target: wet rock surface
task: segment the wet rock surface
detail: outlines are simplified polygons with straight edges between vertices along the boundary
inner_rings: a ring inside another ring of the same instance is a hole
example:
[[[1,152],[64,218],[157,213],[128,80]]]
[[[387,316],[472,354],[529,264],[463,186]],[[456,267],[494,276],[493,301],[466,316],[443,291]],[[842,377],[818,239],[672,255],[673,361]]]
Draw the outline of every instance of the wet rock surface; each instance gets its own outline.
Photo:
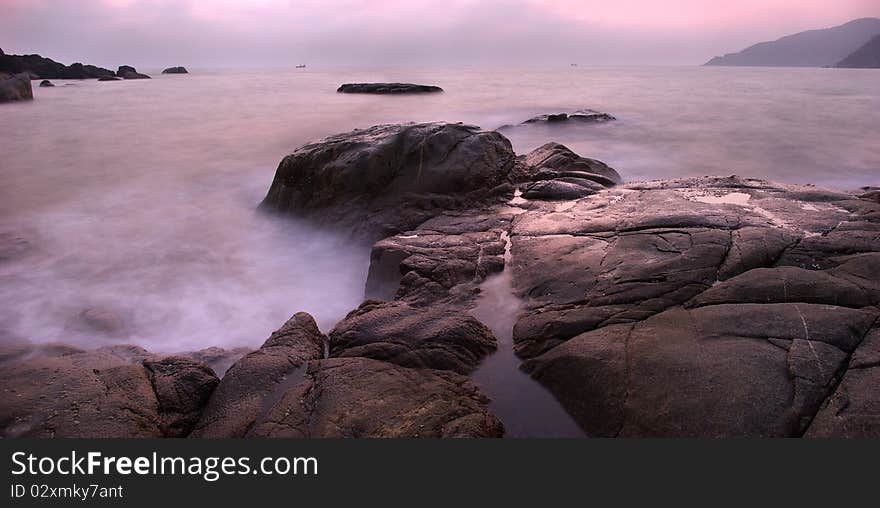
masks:
[[[327,224],[337,225],[374,240],[409,229],[446,210],[472,208],[497,199],[500,194],[512,193],[511,181],[515,157],[509,141],[499,134],[463,124],[428,123],[422,124],[382,125],[329,137],[298,149],[281,162],[261,209],[305,217]]]
[[[443,92],[443,89],[437,86],[406,83],[348,83],[340,86],[337,90],[338,93],[386,94],[415,94]]]

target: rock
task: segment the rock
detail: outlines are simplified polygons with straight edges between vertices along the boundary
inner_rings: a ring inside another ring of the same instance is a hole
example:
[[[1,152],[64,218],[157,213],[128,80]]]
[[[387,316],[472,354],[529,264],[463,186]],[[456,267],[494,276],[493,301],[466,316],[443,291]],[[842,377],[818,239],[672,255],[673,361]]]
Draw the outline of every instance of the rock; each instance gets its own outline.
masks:
[[[187,74],[188,72],[186,68],[182,66],[176,66],[178,67],[173,67],[167,68],[162,71],[163,74]]]
[[[218,380],[211,370],[202,364],[179,358],[156,358],[139,348],[126,346],[100,349],[92,351],[60,350],[35,353],[22,359],[8,361],[0,364],[0,430],[3,437],[84,437],[93,438],[184,437]]]
[[[513,213],[484,212],[449,212],[427,221],[418,228],[380,241],[373,246],[366,286],[366,297],[387,300],[392,298],[420,307],[443,304],[467,305],[472,302],[477,294],[479,284],[489,275],[501,271],[504,266],[503,256],[505,249],[503,234],[510,229]]]
[[[500,134],[461,124],[426,123],[422,124],[382,125],[335,136],[302,147],[283,159],[276,172],[273,183],[261,205],[261,209],[305,217],[324,223],[348,228],[360,236],[374,240],[412,228],[445,210],[475,208],[512,195],[511,179],[515,161],[510,142]]]
[[[534,150],[525,156],[520,158],[530,169],[533,180],[548,180],[556,178],[575,178],[591,180],[606,187],[611,187],[623,182],[617,171],[600,161],[579,156],[568,148],[558,143],[550,142]]]
[[[637,323],[609,326],[578,336],[526,363],[525,368],[555,394],[588,434],[601,436],[721,437],[728,436],[784,437],[801,435],[833,387],[842,366],[877,317],[878,311],[795,303],[760,305],[753,304],[709,306],[688,310],[676,307]]]
[[[117,77],[125,79],[150,79],[150,76],[144,74],[138,73],[134,67],[124,65],[119,67],[116,73]]]
[[[186,436],[193,428],[212,393],[220,381],[210,367],[187,358],[171,356],[155,360],[145,360],[142,365],[146,369],[158,402],[158,413],[164,425],[163,430],[164,435]]]
[[[306,362],[323,358],[325,338],[310,315],[302,312],[295,315],[269,337],[260,349],[246,355],[230,367],[210,399],[193,432],[193,437],[242,437],[248,434],[256,421],[273,405],[286,389],[302,380]]]
[[[98,81],[120,81],[123,79],[115,76],[103,76],[99,78],[98,77]]]
[[[402,302],[389,302],[367,301],[351,313],[330,332],[330,356],[335,357],[363,357],[386,361],[405,367],[449,370],[464,374],[471,372],[485,356],[496,349],[496,339],[489,329],[471,316],[457,309],[434,306],[427,308],[416,308]]]
[[[37,55],[8,55],[2,54],[0,58],[0,73],[14,74],[19,73],[25,73],[34,79],[82,79],[95,78],[114,75],[113,71],[90,65],[85,65],[81,63],[75,63],[68,66]]]
[[[409,94],[428,93],[443,92],[443,89],[437,86],[406,83],[348,83],[340,86],[337,90],[338,93],[353,93],[376,94]]]
[[[9,76],[5,74],[0,74],[0,103],[14,101],[33,100],[33,93],[29,75],[22,73]]]
[[[877,388],[880,384],[880,328],[875,324],[874,328],[865,338],[852,355],[847,368],[840,383],[827,399],[811,423],[806,433],[806,437],[819,438],[880,438],[880,398],[877,394]]]
[[[285,391],[255,426],[252,433],[253,437],[320,438],[383,438],[402,437],[451,438],[502,437],[504,427],[486,408],[488,401],[466,377],[447,371],[405,368],[390,363],[364,358],[333,358],[311,363],[305,381]]]
[[[880,315],[880,205],[852,194],[737,177],[712,177],[619,184],[619,177],[597,164],[588,169],[567,167],[578,155],[552,145],[518,160],[516,170],[529,182],[571,182],[573,170],[596,175],[596,187],[591,194],[561,203],[553,196],[522,195],[510,202],[476,210],[445,212],[414,228],[374,244],[367,289],[415,308],[470,308],[486,273],[495,273],[510,263],[513,288],[524,301],[513,330],[516,353],[526,361],[523,367],[552,392],[588,434],[602,436],[726,436],[877,435],[874,405],[880,398],[873,375],[872,349],[866,336]],[[506,237],[511,244],[509,261],[501,255]],[[843,417],[849,400],[853,405],[852,417]]]
[[[569,113],[562,113],[538,115],[523,122],[524,124],[543,123],[577,122],[594,123],[601,123],[617,119],[609,114],[589,109],[582,109]]]
[[[52,87],[56,86],[50,81],[48,80],[44,80],[40,82],[39,86],[42,87]]]

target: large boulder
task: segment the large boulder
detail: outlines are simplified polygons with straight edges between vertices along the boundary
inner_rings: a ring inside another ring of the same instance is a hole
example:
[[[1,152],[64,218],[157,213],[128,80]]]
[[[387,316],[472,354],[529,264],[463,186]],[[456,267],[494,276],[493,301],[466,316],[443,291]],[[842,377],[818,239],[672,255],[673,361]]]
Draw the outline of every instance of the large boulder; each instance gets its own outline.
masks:
[[[464,374],[471,372],[484,357],[496,349],[496,339],[488,328],[471,316],[457,309],[440,306],[417,308],[402,302],[389,302],[367,301],[351,313],[330,332],[330,355],[334,357],[365,357],[391,362],[405,367],[449,370]]]
[[[188,434],[219,380],[210,368],[200,363],[181,357],[160,357],[135,346],[115,346],[88,351],[62,346],[44,347],[31,347],[23,354],[10,356],[0,366],[0,433],[4,437],[83,437],[94,438],[183,437]]]
[[[406,83],[348,83],[340,86],[337,90],[338,93],[384,94],[414,94],[442,92],[444,90],[437,86]]]
[[[175,66],[177,67],[172,67],[164,69],[162,72],[164,74],[187,74],[188,72],[186,68],[182,66]]]
[[[510,142],[500,134],[461,124],[424,123],[420,124],[382,125],[338,135],[304,146],[282,160],[266,197],[261,205],[262,209],[305,217],[349,228],[361,236],[376,239],[412,228],[445,210],[478,207],[513,193],[510,184],[515,158]]]
[[[33,100],[33,91],[29,75],[22,73],[11,76],[0,74],[0,103],[5,102],[28,100]]]

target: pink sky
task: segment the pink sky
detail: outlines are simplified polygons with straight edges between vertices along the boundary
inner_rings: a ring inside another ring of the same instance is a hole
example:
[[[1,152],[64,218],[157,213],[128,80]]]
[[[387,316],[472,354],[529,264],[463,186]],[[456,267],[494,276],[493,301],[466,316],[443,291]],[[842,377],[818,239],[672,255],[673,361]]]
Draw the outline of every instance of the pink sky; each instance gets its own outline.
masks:
[[[806,29],[828,27],[860,17],[880,16],[880,0],[740,0],[725,2],[713,0],[447,0],[441,1],[389,0],[0,0],[0,47],[9,52],[40,52],[62,61],[82,60],[104,65],[115,65],[122,60],[143,66],[159,65],[170,60],[209,65],[285,65],[293,61],[319,61],[330,64],[499,63],[539,63],[578,62],[585,64],[698,64],[717,54],[735,51],[751,44]]]

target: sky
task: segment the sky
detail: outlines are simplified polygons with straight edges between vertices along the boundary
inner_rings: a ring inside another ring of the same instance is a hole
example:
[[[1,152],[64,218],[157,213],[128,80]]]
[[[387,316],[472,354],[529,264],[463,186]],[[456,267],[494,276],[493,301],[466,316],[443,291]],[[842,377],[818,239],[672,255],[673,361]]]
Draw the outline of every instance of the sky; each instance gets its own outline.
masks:
[[[860,17],[880,17],[880,0],[430,0],[0,0],[0,47],[9,54],[38,53],[64,63],[79,61],[113,68],[122,64],[151,68],[180,64],[195,67],[286,67],[304,62],[311,66],[446,65],[552,65],[574,63],[581,65],[698,65],[716,55],[737,51],[754,43],[805,30],[833,26]]]

